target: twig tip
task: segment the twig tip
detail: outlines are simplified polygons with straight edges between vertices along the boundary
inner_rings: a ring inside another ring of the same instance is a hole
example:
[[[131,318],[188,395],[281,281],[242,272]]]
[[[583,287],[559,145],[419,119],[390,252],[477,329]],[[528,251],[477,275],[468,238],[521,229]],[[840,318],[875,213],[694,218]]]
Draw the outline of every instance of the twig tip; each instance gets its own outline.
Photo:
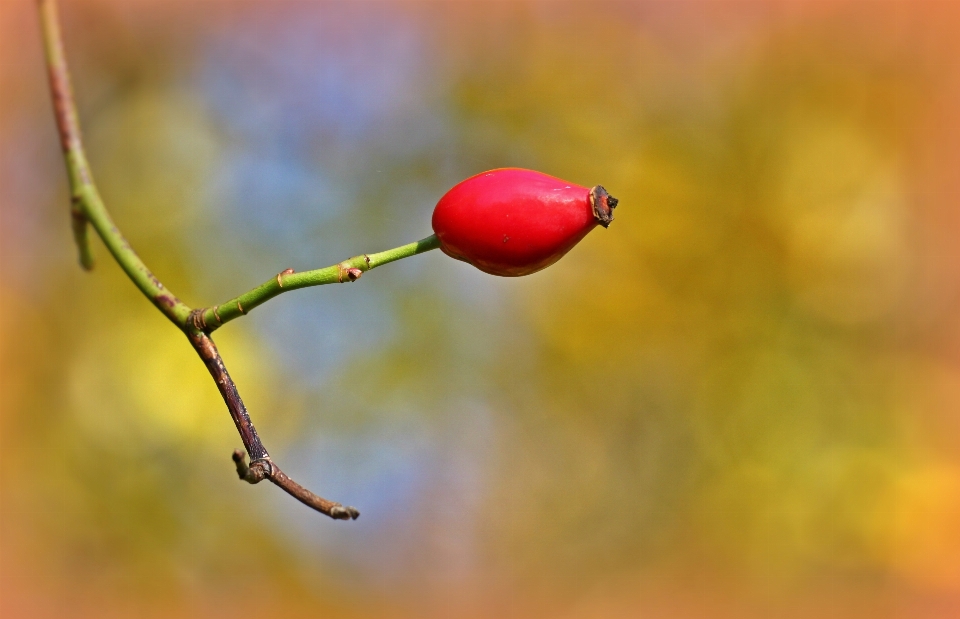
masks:
[[[330,511],[330,516],[334,519],[355,520],[359,517],[360,513],[356,508],[348,506],[338,506],[333,507]]]

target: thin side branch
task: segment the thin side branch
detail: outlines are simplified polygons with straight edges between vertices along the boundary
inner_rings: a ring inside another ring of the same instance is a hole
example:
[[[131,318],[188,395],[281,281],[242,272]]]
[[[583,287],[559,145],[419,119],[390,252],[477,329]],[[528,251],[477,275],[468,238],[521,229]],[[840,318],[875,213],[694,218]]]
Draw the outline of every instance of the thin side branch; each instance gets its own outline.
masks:
[[[356,281],[365,272],[391,262],[423,253],[439,247],[439,240],[434,234],[419,241],[382,252],[357,256],[328,267],[296,273],[291,269],[284,270],[263,284],[237,297],[219,305],[195,311],[191,318],[194,327],[205,332],[210,333],[224,324],[246,314],[267,301],[285,292],[302,288],[337,283],[346,283]]]
[[[75,109],[72,89],[63,49],[56,3],[42,2],[40,6],[42,26],[44,30],[45,52],[55,113],[62,149],[66,159],[72,194],[71,209],[72,226],[80,262],[84,269],[89,270],[94,267],[94,260],[89,245],[87,230],[88,222],[82,208],[79,189],[93,184],[83,151],[79,123]]]

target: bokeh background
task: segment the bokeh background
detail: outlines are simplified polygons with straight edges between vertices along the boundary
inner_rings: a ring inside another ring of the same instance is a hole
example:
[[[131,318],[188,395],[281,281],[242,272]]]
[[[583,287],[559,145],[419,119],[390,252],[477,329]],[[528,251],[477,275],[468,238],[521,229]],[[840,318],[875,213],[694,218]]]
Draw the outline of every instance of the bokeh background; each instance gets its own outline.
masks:
[[[363,512],[353,524],[325,520],[271,487],[238,482],[229,455],[241,443],[212,382],[186,342],[136,291],[97,242],[99,265],[90,275],[79,270],[71,240],[66,183],[48,94],[33,2],[0,2],[0,299],[2,346],[0,464],[0,612],[4,617],[709,618],[921,618],[960,617],[960,4],[953,2],[225,2],[64,1],[62,22],[89,153],[106,205],[146,262],[190,306],[223,301],[287,268],[314,268],[425,237],[435,200],[460,179],[495,166],[530,167],[588,186],[601,182],[622,201],[613,227],[593,233],[555,267],[519,280],[491,277],[435,252],[376,270],[357,283],[285,294],[216,334],[217,341],[271,453],[295,479]]]

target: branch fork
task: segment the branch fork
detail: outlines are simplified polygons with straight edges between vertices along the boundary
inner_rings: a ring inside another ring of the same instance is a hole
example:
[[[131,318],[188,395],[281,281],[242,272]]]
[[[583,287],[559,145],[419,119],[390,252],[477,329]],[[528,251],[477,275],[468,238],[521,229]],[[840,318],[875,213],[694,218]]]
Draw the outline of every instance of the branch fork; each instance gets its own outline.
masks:
[[[251,462],[247,465],[244,450],[234,450],[233,458],[239,478],[253,485],[266,479],[309,507],[336,520],[353,520],[360,516],[356,509],[322,498],[300,485],[284,473],[271,458],[261,441],[238,392],[210,335],[214,330],[284,292],[311,286],[357,281],[364,272],[387,263],[435,249],[440,245],[435,235],[388,251],[357,256],[328,267],[298,273],[288,267],[262,285],[222,304],[193,310],[165,288],[133,250],[111,218],[96,188],[83,146],[77,112],[63,46],[56,0],[38,0],[51,93],[71,190],[71,222],[80,262],[84,269],[92,269],[94,261],[89,245],[88,226],[92,226],[121,268],[146,297],[183,333],[204,363],[217,386],[237,429]]]

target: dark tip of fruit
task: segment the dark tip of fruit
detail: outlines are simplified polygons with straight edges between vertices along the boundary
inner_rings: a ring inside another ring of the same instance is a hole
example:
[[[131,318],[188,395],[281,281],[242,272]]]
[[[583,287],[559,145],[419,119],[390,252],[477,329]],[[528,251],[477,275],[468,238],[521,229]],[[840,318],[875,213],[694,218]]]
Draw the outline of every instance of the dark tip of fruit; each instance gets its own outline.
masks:
[[[618,199],[609,195],[603,186],[597,185],[590,190],[590,201],[593,208],[594,216],[603,227],[607,228],[614,219],[613,210],[618,204]]]

